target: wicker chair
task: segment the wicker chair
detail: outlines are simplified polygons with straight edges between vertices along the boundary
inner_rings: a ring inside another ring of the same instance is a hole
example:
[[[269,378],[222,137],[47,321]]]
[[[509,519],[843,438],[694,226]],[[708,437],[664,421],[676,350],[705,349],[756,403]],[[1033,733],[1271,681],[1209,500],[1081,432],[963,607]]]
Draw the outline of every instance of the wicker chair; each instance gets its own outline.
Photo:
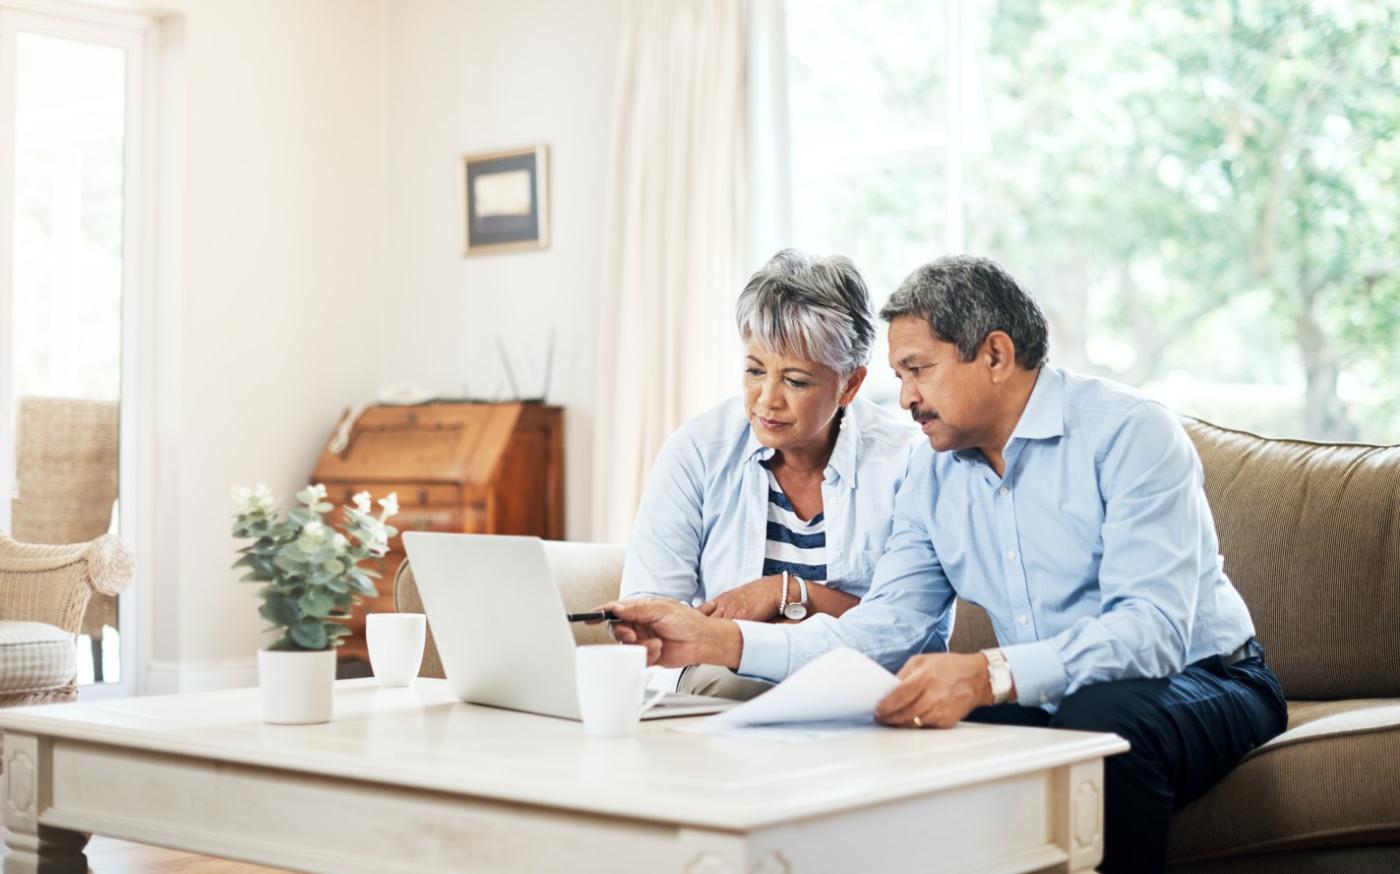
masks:
[[[18,427],[16,433],[16,482],[18,494],[12,505],[11,535],[21,542],[50,544],[86,543],[110,531],[114,503],[118,496],[118,456],[119,410],[117,402],[57,397],[25,397],[18,400]],[[105,626],[117,626],[116,598],[96,593],[88,604],[80,633],[90,637],[96,681],[103,679],[101,642]]]
[[[0,707],[67,701],[77,698],[76,640],[90,599],[97,594],[114,597],[130,585],[134,575],[133,551],[114,535],[104,535],[91,542],[59,546],[24,544],[0,532]]]

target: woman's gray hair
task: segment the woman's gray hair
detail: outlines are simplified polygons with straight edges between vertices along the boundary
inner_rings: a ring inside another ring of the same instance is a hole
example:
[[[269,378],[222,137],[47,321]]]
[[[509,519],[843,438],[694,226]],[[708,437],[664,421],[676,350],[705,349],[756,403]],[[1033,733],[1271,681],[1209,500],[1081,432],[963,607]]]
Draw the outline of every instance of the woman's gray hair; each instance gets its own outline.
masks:
[[[756,340],[771,350],[818,362],[845,376],[868,363],[875,334],[875,319],[866,283],[853,262],[842,255],[819,258],[790,248],[776,253],[748,282],[736,303],[736,320],[742,340]]]

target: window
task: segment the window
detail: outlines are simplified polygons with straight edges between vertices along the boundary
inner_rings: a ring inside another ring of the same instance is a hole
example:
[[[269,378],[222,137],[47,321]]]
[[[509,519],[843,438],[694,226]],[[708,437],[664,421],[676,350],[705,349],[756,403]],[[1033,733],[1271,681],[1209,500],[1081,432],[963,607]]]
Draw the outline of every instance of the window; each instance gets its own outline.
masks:
[[[1180,412],[1269,435],[1400,443],[1400,91],[1400,12],[1389,2],[1153,3],[1124,1],[1006,0],[998,3],[806,0],[787,7],[796,245],[855,257],[881,301],[913,267],[951,251],[987,254],[1002,262],[1037,296],[1052,323],[1052,363],[1141,386]]]
[[[141,400],[136,365],[143,228],[140,198],[148,21],[99,11],[89,15],[55,4],[55,16],[14,10],[0,2],[0,254],[0,339],[0,527],[24,542],[79,543],[113,531],[134,542],[136,425],[135,408]],[[79,682],[126,688],[132,660],[130,602],[98,595],[88,604],[78,650]]]

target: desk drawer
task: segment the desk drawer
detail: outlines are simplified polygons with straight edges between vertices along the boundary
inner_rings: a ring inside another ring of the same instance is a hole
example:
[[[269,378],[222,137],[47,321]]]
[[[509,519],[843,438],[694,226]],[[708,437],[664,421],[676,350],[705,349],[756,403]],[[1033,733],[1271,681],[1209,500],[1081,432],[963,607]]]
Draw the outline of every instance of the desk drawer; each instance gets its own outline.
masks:
[[[407,508],[460,505],[462,501],[462,490],[459,485],[446,483],[379,482],[327,482],[327,500],[338,505],[352,505],[353,495],[363,491],[370,493],[375,502],[392,492],[396,494],[401,508]],[[376,505],[374,512],[379,512]]]

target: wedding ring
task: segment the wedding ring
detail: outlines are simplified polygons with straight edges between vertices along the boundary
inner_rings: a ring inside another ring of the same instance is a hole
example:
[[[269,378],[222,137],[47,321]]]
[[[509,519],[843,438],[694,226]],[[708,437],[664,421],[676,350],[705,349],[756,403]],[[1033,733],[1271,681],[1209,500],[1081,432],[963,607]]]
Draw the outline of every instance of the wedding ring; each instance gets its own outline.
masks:
[[[921,728],[924,726],[920,717],[916,715],[913,719],[913,722],[916,727]]]

